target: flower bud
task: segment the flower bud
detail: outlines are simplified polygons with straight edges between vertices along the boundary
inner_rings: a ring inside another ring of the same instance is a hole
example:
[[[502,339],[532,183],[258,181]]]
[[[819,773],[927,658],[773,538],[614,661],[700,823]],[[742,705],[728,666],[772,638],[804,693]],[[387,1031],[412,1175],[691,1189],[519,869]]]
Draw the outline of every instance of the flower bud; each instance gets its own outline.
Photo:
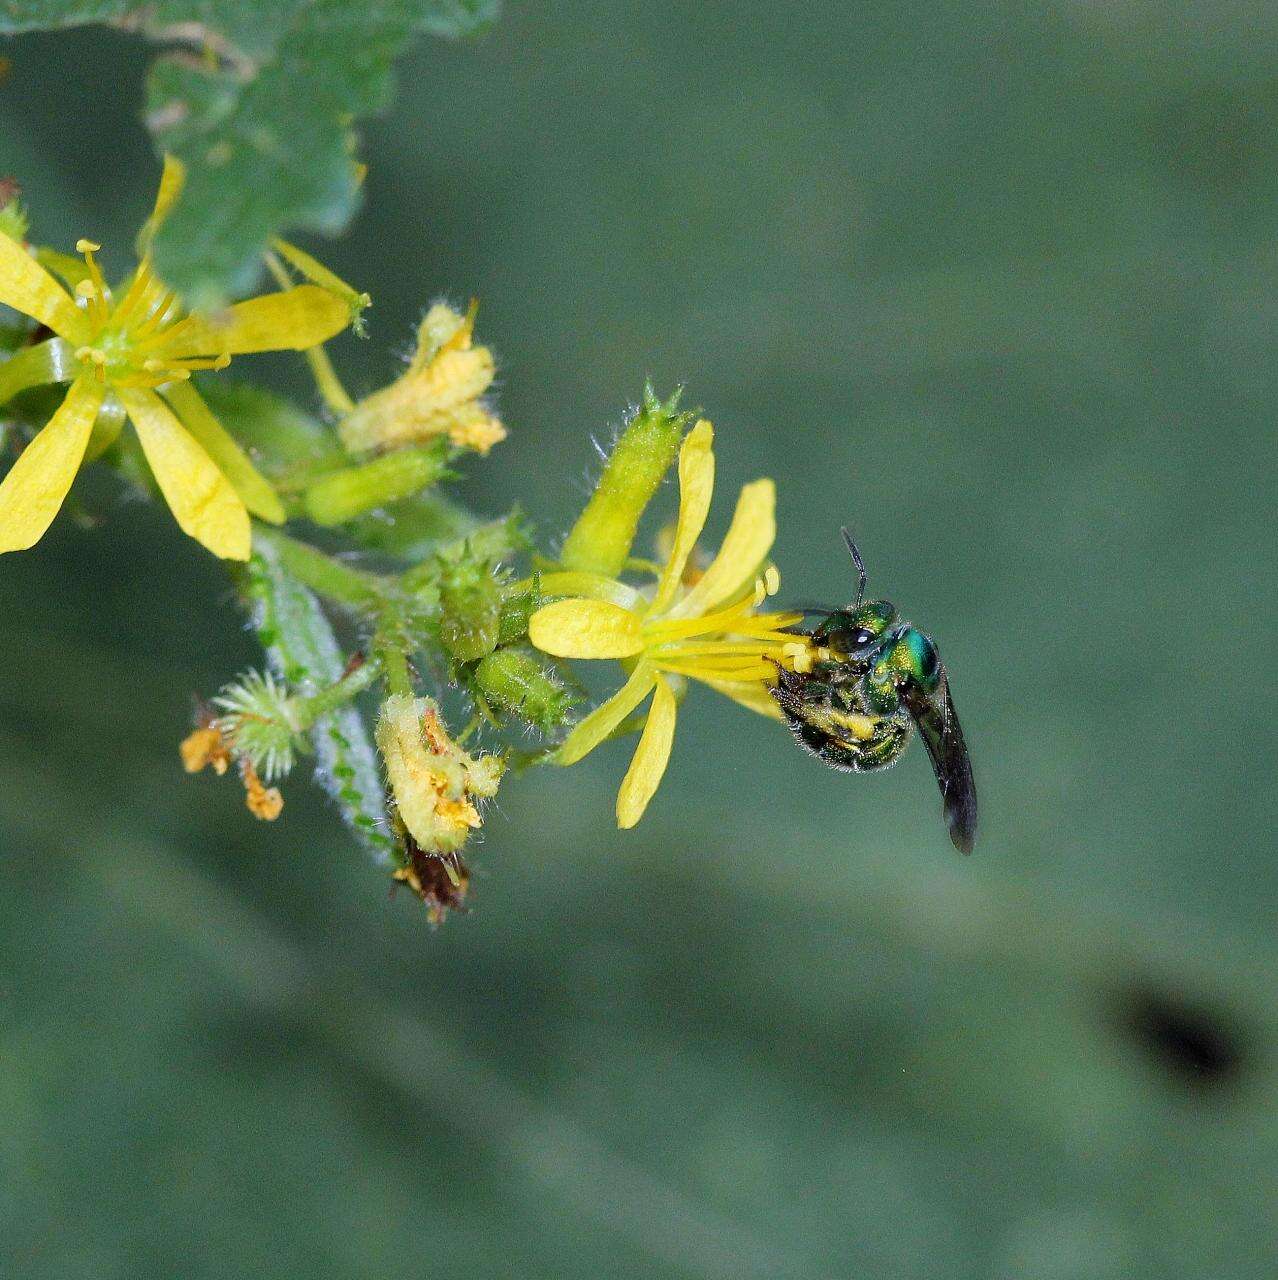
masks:
[[[468,558],[444,567],[440,577],[440,640],[446,650],[457,662],[470,662],[490,654],[497,644],[500,630],[502,603],[501,589],[487,564]]]
[[[16,180],[10,177],[2,177],[0,181],[0,232],[21,243],[25,241],[28,228],[28,218],[26,212],[19,199],[20,187]]]
[[[446,449],[433,444],[400,449],[362,464],[343,468],[320,478],[305,491],[303,503],[306,514],[312,521],[325,526],[338,525],[370,511],[411,496],[435,484],[448,474]]]
[[[496,650],[481,661],[474,673],[475,688],[493,708],[517,716],[543,732],[549,732],[563,724],[575,698],[530,651],[520,646]]]
[[[658,401],[650,385],[645,390],[642,406],[629,420],[615,444],[593,494],[564,543],[560,563],[567,570],[585,571],[616,577],[630,553],[639,520],[678,451],[683,429],[691,415],[676,413],[680,390],[663,403]]]

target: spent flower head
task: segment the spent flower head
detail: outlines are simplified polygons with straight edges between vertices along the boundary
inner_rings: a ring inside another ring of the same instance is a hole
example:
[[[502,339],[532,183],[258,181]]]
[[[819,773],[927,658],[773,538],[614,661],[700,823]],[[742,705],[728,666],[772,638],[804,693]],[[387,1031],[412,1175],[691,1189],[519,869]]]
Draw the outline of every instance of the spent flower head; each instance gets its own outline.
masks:
[[[450,855],[459,852],[472,830],[483,824],[476,803],[495,795],[505,765],[501,757],[492,755],[471,756],[448,735],[434,699],[403,694],[390,696],[383,705],[374,736],[382,756],[398,818],[417,845],[425,854]]]
[[[246,758],[265,781],[272,782],[291,773],[298,753],[308,749],[299,704],[269,672],[250,671],[224,688],[212,701],[219,713],[214,725],[236,757]]]
[[[84,238],[77,243],[79,258],[48,252],[36,256],[10,235],[0,234],[0,301],[46,326],[56,336],[16,355],[0,368],[0,401],[42,382],[69,382],[66,398],[0,483],[0,552],[28,548],[38,541],[57,514],[86,455],[98,416],[116,432],[126,416],[132,421],[153,476],[181,528],[221,558],[247,560],[251,540],[249,512],[276,524],[285,518],[278,496],[213,414],[189,380],[194,370],[223,368],[234,355],[280,349],[306,349],[334,335],[350,322],[350,306],[334,292],[310,283],[247,300],[209,316],[185,312],[179,298],[156,277],[149,256],[150,240],[180,192],[184,174],[179,162],[168,159],[153,212],[139,236],[140,259],[134,272],[114,288],[107,284],[95,256],[101,246]]]
[[[506,437],[506,429],[482,399],[493,382],[495,366],[490,348],[472,344],[477,303],[473,302],[464,316],[442,301],[429,308],[419,327],[415,352],[405,373],[393,383],[358,402],[342,420],[338,430],[347,449],[354,452],[393,448],[443,437],[456,446],[484,454]]]
[[[639,590],[615,578],[584,571],[549,573],[540,580],[544,594],[568,596],[541,607],[529,621],[529,638],[537,648],[558,658],[617,659],[629,675],[624,687],[584,718],[571,732],[556,753],[559,764],[573,764],[613,734],[652,695],[641,738],[617,797],[617,821],[623,829],[636,825],[657,788],[669,761],[676,721],[677,687],[684,677],[700,681],[754,711],[777,719],[779,713],[767,687],[779,662],[791,666],[803,643],[787,629],[800,620],[799,613],[757,611],[780,584],[777,570],[766,561],[775,537],[775,488],[771,479],[760,479],[742,488],[729,530],[705,573],[688,574],[688,564],[709,512],[715,473],[712,424],[702,419],[685,437],[679,455],[680,509],[669,553],[650,590]]]
[[[230,765],[235,764],[245,789],[245,803],[250,812],[260,820],[273,821],[280,816],[285,801],[277,788],[267,786],[262,780],[252,759],[234,748],[215,717],[206,709],[201,709],[196,727],[180,744],[179,750],[184,769],[188,773],[197,773],[210,766],[218,776],[225,775]]]

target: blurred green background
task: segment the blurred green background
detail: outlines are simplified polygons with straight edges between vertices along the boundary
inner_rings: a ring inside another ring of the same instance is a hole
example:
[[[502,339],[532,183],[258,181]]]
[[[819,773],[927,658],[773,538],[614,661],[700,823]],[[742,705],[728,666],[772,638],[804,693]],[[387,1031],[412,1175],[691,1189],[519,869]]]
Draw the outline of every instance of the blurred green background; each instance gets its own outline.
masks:
[[[1142,3],[719,5],[512,2],[494,32],[475,44],[421,43],[403,67],[395,110],[366,130],[367,206],[328,260],[375,296],[371,342],[341,347],[355,387],[378,385],[430,297],[482,297],[480,333],[499,350],[509,440],[463,486],[476,507],[497,512],[518,498],[546,533],[563,531],[592,473],[591,433],[605,440],[649,372],[663,389],[682,380],[719,427],[719,531],[740,482],[771,473],[781,488],[778,557],[788,598],[840,601],[853,589],[837,526],[854,526],[876,587],[939,640],[976,762],[984,829],[972,860],[953,855],[923,753],[881,777],[844,778],[798,753],[779,729],[705,693],[688,700],[668,781],[636,833],[612,830],[612,797],[629,749],[618,744],[571,771],[507,782],[478,855],[473,912],[432,934],[413,900],[394,898],[300,775],[279,825],[255,824],[233,786],[182,777],[176,755],[192,697],[257,659],[217,564],[173,531],[166,511],[124,502],[92,533],[63,519],[37,550],[0,563],[0,1273],[25,1280],[158,1277],[990,1277],[1002,1280],[1272,1277],[1278,1269],[1278,871],[1274,858],[1274,334],[1278,310],[1278,9]],[[0,169],[23,180],[41,238],[127,247],[158,172],[137,117],[148,50],[129,37],[92,31],[15,41],[0,98]]]

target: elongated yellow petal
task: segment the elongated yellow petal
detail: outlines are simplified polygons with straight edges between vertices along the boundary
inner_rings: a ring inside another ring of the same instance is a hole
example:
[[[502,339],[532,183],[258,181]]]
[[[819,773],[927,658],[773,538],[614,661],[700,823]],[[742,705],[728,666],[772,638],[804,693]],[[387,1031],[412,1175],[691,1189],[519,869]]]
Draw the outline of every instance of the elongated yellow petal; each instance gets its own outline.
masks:
[[[684,571],[686,563],[704,527],[710,505],[714,485],[715,465],[713,450],[713,427],[704,419],[697,422],[682,443],[679,460],[680,505],[672,549],[659,581],[651,612],[659,613],[665,610],[673,598]]]
[[[281,525],[285,519],[285,511],[279,498],[269,481],[258,472],[242,448],[225,429],[190,382],[178,382],[169,385],[163,395],[184,424],[231,484],[251,513],[268,522]]]
[[[640,654],[644,648],[641,619],[637,614],[604,600],[570,599],[555,602],[538,609],[529,621],[529,636],[533,644],[544,652],[560,657],[601,659],[630,657]]]
[[[674,617],[692,617],[710,610],[735,596],[757,571],[770,550],[775,539],[775,485],[771,479],[761,479],[742,488],[730,527],[712,564],[689,592],[669,613]]]
[[[223,559],[248,560],[251,543],[250,520],[243,501],[209,456],[155,392],[133,388],[117,388],[118,395],[135,426],[149,465],[170,508],[182,530]]]
[[[658,675],[652,703],[640,741],[618,792],[616,811],[618,826],[628,830],[638,823],[662,779],[670,757],[677,714],[675,697],[668,682]]]
[[[657,679],[649,664],[641,661],[636,666],[627,682],[619,691],[584,718],[571,732],[555,754],[555,762],[562,765],[573,765],[605,740],[638,706],[652,689]]]
[[[86,343],[89,333],[88,321],[61,285],[14,240],[6,234],[0,233],[0,302],[44,324],[58,335],[78,344]]]
[[[607,600],[624,608],[636,610],[646,603],[640,593],[629,586],[605,575],[584,571],[561,571],[541,574],[538,580],[542,596],[571,596]]]
[[[371,297],[365,292],[358,292],[314,257],[297,246],[281,239],[274,239],[271,246],[284,257],[305,279],[342,299],[347,305],[353,318],[358,317],[363,310],[371,304]]]
[[[779,706],[769,691],[768,687],[763,681],[754,681],[744,682],[708,679],[696,676],[702,683],[741,705],[764,716],[777,720],[784,719]]]
[[[58,410],[17,459],[0,486],[0,552],[27,549],[40,539],[58,512],[81,464],[94,422],[105,395],[105,388],[83,377],[74,382]]]
[[[341,299],[320,287],[308,284],[242,301],[213,316],[192,315],[163,331],[147,347],[147,353],[160,360],[242,354],[272,350],[304,350],[332,337],[348,324],[351,312]]]

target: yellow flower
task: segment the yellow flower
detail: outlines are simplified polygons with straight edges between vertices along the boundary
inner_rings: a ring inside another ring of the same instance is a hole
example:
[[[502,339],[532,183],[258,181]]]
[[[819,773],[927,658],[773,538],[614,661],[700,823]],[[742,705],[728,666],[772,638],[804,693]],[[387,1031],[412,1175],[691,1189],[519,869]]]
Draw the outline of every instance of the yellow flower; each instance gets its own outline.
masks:
[[[685,571],[708,514],[714,482],[713,429],[704,419],[686,435],[679,456],[680,509],[670,550],[650,596],[606,576],[579,572],[549,573],[540,579],[545,594],[575,594],[542,607],[530,618],[529,637],[538,648],[560,658],[619,659],[630,673],[624,686],[577,725],[557,752],[558,763],[574,764],[608,737],[653,693],[643,732],[616,801],[618,826],[634,827],[658,787],[669,760],[676,718],[676,697],[671,677],[695,678],[760,714],[780,716],[766,683],[775,677],[775,662],[793,663],[797,637],[783,629],[799,621],[801,614],[754,612],[780,583],[775,567],[764,564],[775,537],[775,487],[770,479],[760,479],[742,488],[728,533],[710,566],[689,584]]]
[[[38,381],[69,381],[65,400],[0,483],[0,552],[25,549],[37,543],[57,514],[83,461],[101,410],[103,427],[130,417],[159,488],[182,529],[220,557],[244,560],[250,554],[250,512],[276,524],[285,518],[279,498],[188,381],[194,369],[225,367],[232,355],[278,349],[304,349],[333,336],[350,321],[348,304],[328,290],[308,284],[241,302],[208,317],[188,313],[153,273],[148,250],[149,240],[180,192],[184,173],[178,161],[167,159],[154,210],[140,236],[141,259],[134,273],[114,291],[106,285],[94,256],[100,246],[83,239],[76,246],[84,261],[51,252],[40,256],[74,291],[69,291],[17,241],[0,233],[0,301],[51,328],[55,337],[12,358],[32,366],[42,357],[48,375],[23,383],[0,364],[0,381],[9,395]]]
[[[492,354],[488,347],[471,345],[476,306],[474,302],[464,317],[443,302],[432,305],[419,326],[416,352],[406,373],[392,384],[358,402],[338,426],[345,447],[354,452],[392,448],[446,435],[454,445],[484,454],[506,437],[506,429],[481,400],[493,381],[495,368]]]

